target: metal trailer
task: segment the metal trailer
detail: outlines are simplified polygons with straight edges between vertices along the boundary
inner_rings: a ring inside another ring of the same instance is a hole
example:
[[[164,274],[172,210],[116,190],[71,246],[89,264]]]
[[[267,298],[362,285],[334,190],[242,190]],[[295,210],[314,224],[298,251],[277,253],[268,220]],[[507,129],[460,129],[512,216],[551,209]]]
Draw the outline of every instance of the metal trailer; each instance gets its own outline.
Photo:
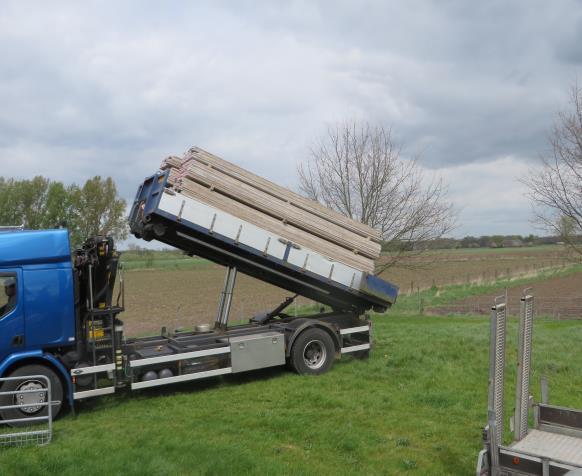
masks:
[[[552,476],[582,474],[582,411],[548,404],[548,381],[542,377],[542,402],[534,404],[529,392],[530,384],[533,327],[534,315],[534,296],[526,289],[521,299],[520,317],[518,331],[518,353],[515,410],[511,423],[513,434],[513,441],[508,445],[503,445],[504,427],[504,391],[506,351],[507,308],[506,295],[497,298],[492,309],[491,322],[488,413],[488,424],[484,430],[484,449],[479,453],[476,474],[480,476],[488,475],[493,476],[527,475]],[[533,408],[534,426],[529,428],[529,408]]]
[[[124,282],[113,240],[102,235],[88,239],[82,248],[71,255],[67,230],[15,231],[0,233],[0,279],[6,275],[15,282],[17,298],[13,307],[0,316],[0,377],[46,375],[50,382],[53,395],[52,415],[57,415],[65,402],[73,409],[76,400],[114,393],[121,389],[136,390],[288,364],[300,374],[320,374],[330,369],[335,359],[347,354],[366,356],[371,346],[371,323],[366,314],[369,309],[386,310],[396,300],[397,287],[376,277],[331,261],[255,227],[234,221],[226,214],[206,209],[202,203],[176,203],[175,197],[165,189],[166,174],[155,174],[140,187],[129,220],[132,232],[145,239],[155,239],[224,265],[226,274],[214,325],[199,326],[189,331],[170,331],[163,327],[158,336],[126,339],[120,315],[124,309]],[[286,289],[295,294],[274,309],[251,318],[247,324],[228,327],[229,314],[238,270]],[[297,295],[307,296],[330,307],[331,311],[298,317],[287,315],[285,309]],[[25,394],[32,381],[31,377],[17,383],[7,382],[2,387],[5,396],[0,395],[0,406],[8,406]],[[6,415],[0,407],[0,418],[7,420],[43,415],[47,410],[31,401],[22,415]],[[42,391],[30,394],[46,400]],[[203,221],[210,214],[210,221],[205,227]]]

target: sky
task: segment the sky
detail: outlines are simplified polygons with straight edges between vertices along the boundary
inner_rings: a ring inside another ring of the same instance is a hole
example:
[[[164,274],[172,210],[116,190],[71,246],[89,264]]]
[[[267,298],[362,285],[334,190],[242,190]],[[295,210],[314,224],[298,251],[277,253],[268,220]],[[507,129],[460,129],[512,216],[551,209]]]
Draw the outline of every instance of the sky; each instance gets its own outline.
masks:
[[[165,156],[182,154],[194,144],[278,183],[297,190],[297,164],[309,157],[310,146],[333,124],[354,118],[389,127],[405,158],[417,156],[428,176],[442,177],[448,184],[450,198],[457,208],[459,225],[452,235],[513,234],[542,233],[532,224],[530,205],[519,179],[539,165],[539,156],[547,151],[547,137],[559,111],[568,108],[568,90],[582,74],[582,1],[342,1],[104,1],[0,1],[0,176],[28,179],[38,174],[66,182],[82,182],[95,175],[114,177],[121,195],[130,202],[143,178],[154,173]]]

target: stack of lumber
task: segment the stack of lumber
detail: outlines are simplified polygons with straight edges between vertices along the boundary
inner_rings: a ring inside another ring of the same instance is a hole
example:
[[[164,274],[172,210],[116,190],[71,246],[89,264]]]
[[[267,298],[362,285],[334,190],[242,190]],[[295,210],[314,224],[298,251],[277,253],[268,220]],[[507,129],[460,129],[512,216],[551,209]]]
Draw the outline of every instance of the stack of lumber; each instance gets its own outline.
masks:
[[[162,161],[161,170],[169,170],[168,185],[174,188],[179,193],[212,206],[280,236],[285,239],[326,256],[331,260],[340,262],[366,272],[374,272],[374,262],[380,255],[380,234],[370,227],[340,214],[314,201],[301,196],[205,151],[197,147],[193,147],[181,158],[173,156]]]

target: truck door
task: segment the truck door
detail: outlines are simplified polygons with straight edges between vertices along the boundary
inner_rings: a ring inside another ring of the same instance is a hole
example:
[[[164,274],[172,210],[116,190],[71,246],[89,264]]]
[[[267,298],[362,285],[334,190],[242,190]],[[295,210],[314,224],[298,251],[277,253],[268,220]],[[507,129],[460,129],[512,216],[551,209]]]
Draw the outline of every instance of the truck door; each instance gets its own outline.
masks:
[[[9,354],[23,349],[25,345],[24,336],[24,315],[23,286],[22,273],[21,269],[16,268],[14,269],[2,269],[0,272],[0,361]]]

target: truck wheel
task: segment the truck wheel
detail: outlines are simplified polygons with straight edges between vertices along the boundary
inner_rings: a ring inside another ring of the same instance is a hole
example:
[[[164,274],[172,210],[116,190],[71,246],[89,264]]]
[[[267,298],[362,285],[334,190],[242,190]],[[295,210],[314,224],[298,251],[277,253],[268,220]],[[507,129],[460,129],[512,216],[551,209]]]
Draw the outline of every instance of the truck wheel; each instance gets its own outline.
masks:
[[[316,328],[311,328],[302,332],[295,341],[291,350],[291,362],[292,366],[296,372],[302,375],[316,375],[324,373],[330,369],[333,364],[335,356],[335,347],[332,339],[326,331]]]
[[[3,420],[16,420],[21,419],[24,421],[11,423],[10,426],[25,426],[35,424],[32,422],[27,422],[26,419],[31,417],[48,416],[48,405],[37,405],[46,402],[49,393],[42,390],[46,388],[46,382],[41,379],[37,379],[31,377],[12,381],[7,381],[2,386],[1,391],[28,391],[26,392],[13,394],[0,397],[0,406],[4,406],[20,404],[26,404],[19,408],[6,409],[0,411],[0,415]],[[7,377],[21,377],[39,375],[44,375],[50,380],[51,386],[51,396],[54,403],[52,406],[52,415],[55,419],[62,407],[63,397],[63,385],[57,374],[51,369],[42,365],[33,364],[21,367],[10,373]],[[37,392],[33,390],[40,390]]]

